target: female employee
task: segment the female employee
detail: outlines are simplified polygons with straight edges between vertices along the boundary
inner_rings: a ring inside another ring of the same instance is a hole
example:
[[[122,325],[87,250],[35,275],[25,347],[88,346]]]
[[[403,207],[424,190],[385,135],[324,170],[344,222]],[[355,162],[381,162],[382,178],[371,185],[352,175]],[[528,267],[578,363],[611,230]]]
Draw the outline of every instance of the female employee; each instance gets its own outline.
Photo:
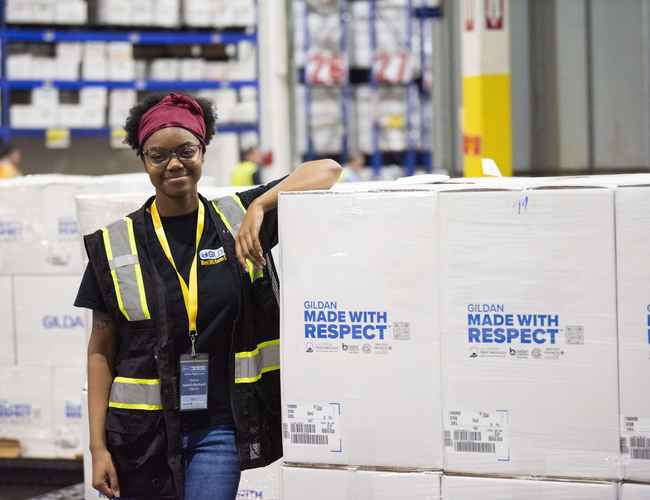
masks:
[[[149,98],[132,109],[126,123],[127,143],[137,150],[156,192],[138,211],[84,238],[89,261],[75,304],[93,310],[92,332],[88,348],[88,392],[94,487],[109,497],[138,498],[235,499],[241,470],[265,466],[282,455],[279,378],[279,319],[276,275],[269,250],[277,243],[277,198],[280,191],[330,188],[340,175],[340,166],[332,160],[306,162],[285,179],[218,200],[207,200],[197,192],[206,147],[215,132],[215,116],[208,101],[174,93]]]

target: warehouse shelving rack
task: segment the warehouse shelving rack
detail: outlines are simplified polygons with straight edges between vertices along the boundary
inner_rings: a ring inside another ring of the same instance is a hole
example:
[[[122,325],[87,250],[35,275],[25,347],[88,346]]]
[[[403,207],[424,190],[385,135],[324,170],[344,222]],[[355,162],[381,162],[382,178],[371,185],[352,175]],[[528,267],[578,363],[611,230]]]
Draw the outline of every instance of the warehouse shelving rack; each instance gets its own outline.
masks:
[[[170,90],[197,91],[207,89],[232,89],[237,90],[247,87],[257,88],[257,112],[256,121],[249,123],[217,123],[217,132],[240,134],[254,132],[260,139],[259,50],[256,50],[256,78],[252,80],[218,81],[208,80],[191,81],[179,80],[88,81],[84,80],[71,81],[65,80],[9,80],[7,73],[7,60],[8,48],[11,43],[106,42],[127,42],[140,45],[189,45],[234,44],[244,41],[250,42],[257,46],[259,18],[258,0],[255,0],[255,27],[253,31],[221,31],[177,28],[152,30],[146,29],[116,29],[97,27],[85,29],[78,26],[68,28],[63,26],[38,28],[30,26],[10,25],[6,22],[6,0],[0,0],[0,92],[1,96],[0,129],[0,137],[7,140],[14,136],[45,136],[47,128],[13,128],[10,119],[11,90],[29,90],[41,87],[48,87],[64,90],[77,90],[87,87],[102,87],[108,90],[119,89],[131,89],[139,91],[165,91]],[[74,128],[68,129],[73,136],[110,136],[113,130],[110,126],[98,128]]]
[[[431,143],[431,118],[428,111],[431,107],[431,92],[427,89],[422,74],[406,83],[398,85],[405,87],[405,124],[407,140],[407,147],[403,154],[397,155],[393,152],[382,151],[379,146],[380,131],[381,127],[375,114],[372,121],[370,162],[374,175],[378,176],[383,165],[397,161],[403,165],[407,176],[413,174],[417,165],[422,165],[428,172],[433,170],[433,153],[430,148],[417,148],[418,139],[421,146]],[[334,86],[339,89],[342,126],[340,151],[327,154],[345,162],[349,153],[350,118],[349,111],[353,104],[353,86],[361,84],[369,84],[376,102],[380,90],[385,84],[377,81],[372,68],[357,68],[346,64],[347,75],[340,84]],[[408,52],[418,56],[421,74],[427,66],[428,60],[426,45],[432,41],[425,36],[427,22],[443,16],[442,8],[438,6],[414,6],[414,0],[407,0],[405,7],[407,14],[405,18],[407,23],[403,45]],[[319,86],[310,83],[304,68],[299,68],[298,81],[305,87],[304,98],[306,147],[305,159],[313,159],[320,155],[315,152],[312,127],[312,92],[314,87]],[[353,0],[338,0],[337,6],[341,21],[341,34],[339,48],[344,59],[349,63],[350,57],[348,49],[350,11],[348,7]],[[372,66],[378,47],[377,36],[377,8],[378,0],[365,0],[369,5],[368,31]],[[303,13],[303,52],[306,57],[311,48],[311,37],[309,25],[309,5],[307,1]],[[420,26],[417,48],[413,46],[413,32],[416,21]],[[419,116],[419,131],[415,129],[412,117],[417,108]],[[416,107],[415,100],[418,96],[421,104]]]

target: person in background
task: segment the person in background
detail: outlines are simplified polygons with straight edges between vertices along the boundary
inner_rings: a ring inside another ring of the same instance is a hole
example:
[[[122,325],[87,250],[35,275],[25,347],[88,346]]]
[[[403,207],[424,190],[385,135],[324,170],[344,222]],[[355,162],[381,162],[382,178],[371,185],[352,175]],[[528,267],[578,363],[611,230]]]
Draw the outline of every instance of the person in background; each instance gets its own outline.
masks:
[[[339,182],[359,182],[365,180],[362,176],[365,166],[365,159],[363,154],[359,152],[354,152],[349,155],[348,162],[344,166]]]
[[[307,161],[281,180],[210,201],[197,192],[206,150],[215,132],[215,114],[210,101],[176,93],[150,96],[131,109],[126,124],[127,142],[138,154],[156,192],[139,210],[84,238],[89,261],[74,305],[92,309],[92,329],[88,347],[88,401],[93,487],[110,498],[141,499],[235,500],[241,470],[266,466],[282,457],[280,386],[278,281],[270,250],[278,243],[277,197],[280,192],[331,188],[342,170],[334,160]]]
[[[262,184],[261,173],[262,168],[264,165],[264,157],[259,147],[257,146],[253,146],[244,150],[243,155],[243,160],[236,166],[231,175],[231,186],[250,186]]]
[[[0,146],[0,178],[9,178],[23,175],[19,168],[22,157],[20,149],[14,145],[9,143]]]

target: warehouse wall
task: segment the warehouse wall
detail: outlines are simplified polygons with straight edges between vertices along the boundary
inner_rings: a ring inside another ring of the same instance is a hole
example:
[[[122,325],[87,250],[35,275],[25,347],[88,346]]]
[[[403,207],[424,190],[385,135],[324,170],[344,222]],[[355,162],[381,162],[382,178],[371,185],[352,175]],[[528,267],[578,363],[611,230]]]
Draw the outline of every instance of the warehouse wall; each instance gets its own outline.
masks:
[[[512,16],[512,46],[514,155],[518,173],[566,173],[570,172],[647,170],[650,165],[650,153],[647,138],[650,131],[649,48],[649,8],[646,0],[548,0],[541,2],[526,0],[511,0]],[[521,27],[526,19],[527,10],[528,27]],[[525,57],[527,43],[530,58]],[[524,136],[528,128],[530,134],[528,139]],[[524,76],[529,71],[528,83]]]

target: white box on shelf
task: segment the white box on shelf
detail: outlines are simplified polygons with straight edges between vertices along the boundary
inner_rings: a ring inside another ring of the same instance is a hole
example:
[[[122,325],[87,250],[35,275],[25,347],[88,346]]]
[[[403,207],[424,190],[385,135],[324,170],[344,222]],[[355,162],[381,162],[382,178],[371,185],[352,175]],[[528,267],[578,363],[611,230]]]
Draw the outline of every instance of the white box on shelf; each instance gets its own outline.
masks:
[[[61,24],[81,25],[87,23],[88,19],[88,7],[86,2],[81,0],[58,0],[56,3],[56,11],[55,15],[56,23]]]
[[[440,194],[440,247],[442,352],[445,447],[445,470],[461,473],[552,476],[617,479],[620,473],[618,425],[618,379],[617,375],[614,204],[613,190],[602,188],[562,188],[558,185],[553,188],[477,190],[468,189]]]
[[[283,500],[324,500],[343,499],[366,500],[391,500],[396,499],[407,500],[441,500],[441,474],[436,472],[409,472],[369,471],[341,468],[315,468],[286,466],[282,466],[282,484],[281,488]]]
[[[199,58],[185,58],[180,60],[180,79],[186,81],[197,80],[201,80],[204,78],[204,74],[205,64],[203,60]]]
[[[106,126],[106,109],[93,106],[81,106],[81,122],[79,126],[81,128],[102,128]]]
[[[282,193],[279,201],[282,281],[282,351],[284,458],[289,462],[401,467],[442,468],[442,439],[439,365],[440,351],[437,305],[437,192],[413,190],[382,193]],[[411,244],[400,246],[400,258],[396,260],[392,234],[418,234]],[[322,227],[328,227],[327,238],[322,235]]]
[[[60,104],[58,107],[58,115],[56,126],[67,128],[77,128],[81,126],[83,122],[83,108],[78,104]]]
[[[56,456],[60,458],[76,458],[83,455],[82,440],[82,390],[85,377],[83,367],[55,367],[53,371],[53,433]]]
[[[33,78],[32,67],[32,54],[9,54],[6,61],[8,78],[12,80],[30,79]]]
[[[108,72],[109,80],[114,81],[128,81],[135,80],[136,76],[136,67],[135,60],[111,60],[109,63],[109,68]]]
[[[53,415],[52,410],[52,368],[40,366],[17,366],[15,367],[0,367],[0,438],[17,439],[21,446],[21,456],[28,458],[55,458],[56,454],[52,430]]]
[[[154,10],[155,6],[153,0],[131,0],[130,10],[131,24],[135,24],[143,26],[151,26],[154,22]]]
[[[650,500],[650,484],[640,484],[626,483],[621,485],[620,490],[621,494],[620,496],[620,500]]]
[[[2,345],[2,349],[0,349],[0,366],[8,367],[15,365],[15,335],[13,311],[13,286],[12,277],[6,276],[0,276],[0,318],[3,318],[0,328],[0,345]],[[0,224],[0,238],[2,238],[2,227]]]
[[[180,65],[178,59],[170,58],[161,58],[152,60],[150,67],[150,80],[178,80],[180,73]]]
[[[84,87],[79,91],[80,99],[80,105],[85,108],[92,108],[105,109],[108,101],[108,90],[104,87]]]
[[[479,498],[483,500],[501,500],[505,498],[514,499],[557,500],[617,500],[617,487],[616,483],[598,482],[581,482],[537,480],[450,476],[444,475],[442,479],[442,495],[445,500],[473,500]]]
[[[204,27],[208,27],[213,25],[216,11],[215,4],[205,0],[184,0],[182,7],[183,23],[189,26]]]
[[[157,26],[175,27],[180,25],[180,0],[155,0],[153,11],[154,11],[153,24]]]
[[[647,261],[647,256],[650,251],[650,186],[624,186],[616,189],[616,220],[618,306],[619,357],[621,408],[621,434],[623,445],[624,479],[650,481],[650,400],[647,396],[650,392],[650,293],[647,286],[650,279],[650,265]]]
[[[53,127],[57,126],[59,115],[58,103],[56,106],[37,105],[33,105],[34,109],[34,126],[37,128],[46,128]]]
[[[57,65],[57,60],[53,58],[47,57],[33,56],[30,67],[30,71],[32,75],[32,79],[41,80],[52,80],[56,78],[57,72],[56,63]]]
[[[80,276],[15,276],[14,281],[14,297],[16,325],[17,359],[19,364],[35,364],[58,366],[80,367],[84,365],[86,349],[85,342],[85,312],[73,306],[81,280]]]
[[[12,127],[17,129],[32,128],[37,127],[36,109],[31,105],[25,105],[13,104],[10,108],[10,116]]]

